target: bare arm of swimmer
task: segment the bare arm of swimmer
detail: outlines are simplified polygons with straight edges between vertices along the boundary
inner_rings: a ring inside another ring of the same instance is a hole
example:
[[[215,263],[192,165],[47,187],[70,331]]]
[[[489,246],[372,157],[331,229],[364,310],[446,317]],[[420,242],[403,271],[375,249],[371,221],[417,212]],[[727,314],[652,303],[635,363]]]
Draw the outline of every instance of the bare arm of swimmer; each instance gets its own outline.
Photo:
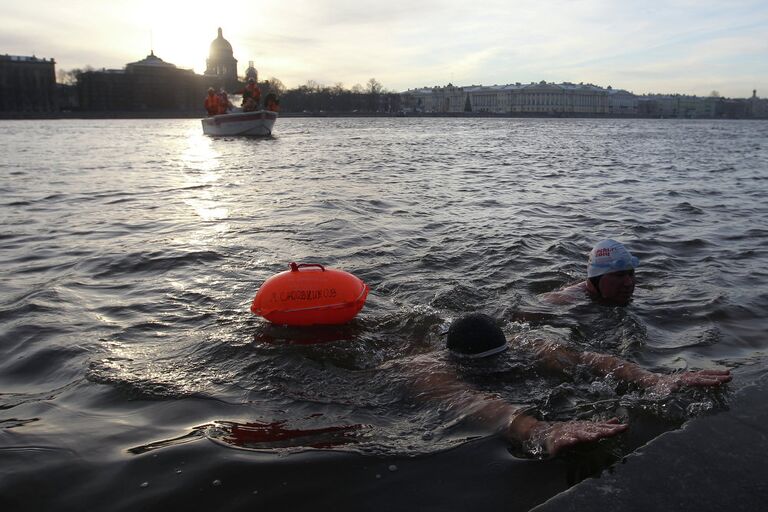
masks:
[[[417,386],[421,396],[449,402],[451,408],[460,412],[473,422],[492,428],[507,439],[544,448],[549,455],[554,456],[564,449],[577,445],[615,436],[627,430],[628,426],[615,418],[602,422],[575,420],[563,422],[550,422],[539,420],[496,396],[469,388],[448,372],[430,372],[417,379]]]
[[[576,352],[556,343],[541,340],[523,343],[531,347],[541,363],[547,367],[558,370],[563,370],[582,364],[587,366],[595,373],[602,376],[611,375],[623,381],[637,384],[643,388],[666,394],[673,392],[683,387],[716,387],[731,381],[732,377],[729,370],[702,370],[671,374],[661,374],[648,371],[635,364],[614,356],[592,352]]]
[[[555,305],[562,305],[575,303],[587,297],[587,281],[583,281],[558,290],[546,293],[540,295],[540,298],[543,302]]]

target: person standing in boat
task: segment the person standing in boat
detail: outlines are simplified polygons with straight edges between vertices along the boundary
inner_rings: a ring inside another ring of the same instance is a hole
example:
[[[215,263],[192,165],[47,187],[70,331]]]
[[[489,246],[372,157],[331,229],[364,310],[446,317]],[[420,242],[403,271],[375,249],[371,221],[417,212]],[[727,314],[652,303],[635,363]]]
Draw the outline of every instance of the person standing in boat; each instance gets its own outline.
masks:
[[[219,98],[218,107],[218,114],[225,114],[231,109],[232,105],[228,98],[227,92],[222,87],[218,94]]]
[[[276,94],[271,92],[266,95],[264,103],[265,103],[265,109],[272,112],[279,112],[279,100]]]
[[[242,96],[242,107],[244,112],[246,112],[258,110],[261,97],[261,91],[253,78],[249,78],[246,86],[240,93]]]
[[[207,95],[204,101],[204,106],[207,112],[208,116],[213,116],[219,114],[219,104],[220,100],[213,87],[208,87]]]

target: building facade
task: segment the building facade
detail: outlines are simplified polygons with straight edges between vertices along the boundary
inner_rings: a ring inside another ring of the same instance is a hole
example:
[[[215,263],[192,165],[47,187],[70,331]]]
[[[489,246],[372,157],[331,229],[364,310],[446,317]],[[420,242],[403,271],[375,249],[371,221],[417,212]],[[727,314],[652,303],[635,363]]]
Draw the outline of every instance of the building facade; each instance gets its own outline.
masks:
[[[768,118],[768,99],[762,99],[757,96],[757,91],[753,90],[752,96],[748,100],[748,107],[747,107],[749,116],[755,118]]]
[[[607,89],[608,95],[608,113],[613,116],[620,115],[638,115],[639,111],[638,109],[639,103],[637,96],[625,90],[619,89],[614,89],[609,85]]]
[[[113,70],[89,71],[80,75],[78,81],[80,109],[90,111],[186,111],[201,110],[207,84],[206,77],[194,74],[192,70],[180,69],[156,56],[152,52],[145,59],[127,64],[124,70]]]
[[[619,104],[613,105],[612,101],[627,102],[626,96],[591,84],[549,83],[543,81],[538,83],[523,84],[519,83],[503,85],[485,86],[474,85],[459,87],[449,84],[444,87],[438,87],[410,90],[403,93],[403,105],[408,110],[427,113],[449,113],[470,112],[504,114],[516,114],[561,115],[566,114],[601,115],[610,114],[612,109],[620,110]],[[633,109],[624,108],[628,113]],[[628,95],[627,91],[620,91]]]
[[[629,116],[673,118],[768,118],[768,100],[759,98],[754,90],[751,99],[728,99],[720,97],[701,97],[677,94],[667,95],[656,94],[639,96],[622,89],[604,88],[591,84],[575,84],[568,82],[558,84],[541,81],[537,83],[484,86],[476,85],[457,87],[450,83],[446,86],[408,90],[400,95],[404,112],[447,114],[467,112],[516,115],[575,116]]]
[[[34,56],[13,56],[7,55],[0,55],[0,112],[52,112],[58,110],[55,73],[55,59],[38,58]]]

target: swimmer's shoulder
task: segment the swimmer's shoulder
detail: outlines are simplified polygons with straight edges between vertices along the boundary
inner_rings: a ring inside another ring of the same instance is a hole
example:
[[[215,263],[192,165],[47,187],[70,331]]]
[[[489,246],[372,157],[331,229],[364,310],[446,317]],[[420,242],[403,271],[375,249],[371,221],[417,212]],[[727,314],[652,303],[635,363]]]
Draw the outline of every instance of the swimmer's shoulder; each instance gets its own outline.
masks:
[[[586,280],[581,282],[571,285],[556,291],[542,294],[539,297],[542,302],[556,305],[565,304],[572,304],[583,300],[588,297],[587,286]]]

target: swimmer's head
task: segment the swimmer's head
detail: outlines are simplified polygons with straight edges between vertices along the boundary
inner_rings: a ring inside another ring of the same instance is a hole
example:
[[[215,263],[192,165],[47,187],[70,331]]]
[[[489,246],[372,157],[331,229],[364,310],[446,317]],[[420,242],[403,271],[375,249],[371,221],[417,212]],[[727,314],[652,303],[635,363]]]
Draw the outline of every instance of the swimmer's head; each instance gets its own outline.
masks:
[[[587,290],[592,297],[608,304],[625,306],[630,302],[635,288],[635,269],[639,264],[638,258],[633,256],[622,244],[611,239],[607,239],[597,243],[590,253],[587,271],[588,279]]]
[[[587,270],[587,277],[590,278],[601,276],[608,273],[631,270],[635,269],[639,264],[638,258],[634,256],[620,243],[611,239],[607,239],[599,242],[594,246],[589,255]]]
[[[471,358],[480,358],[490,356],[504,351],[507,347],[506,338],[492,317],[481,313],[471,313],[456,319],[449,328],[447,338],[447,348],[456,356]]]

